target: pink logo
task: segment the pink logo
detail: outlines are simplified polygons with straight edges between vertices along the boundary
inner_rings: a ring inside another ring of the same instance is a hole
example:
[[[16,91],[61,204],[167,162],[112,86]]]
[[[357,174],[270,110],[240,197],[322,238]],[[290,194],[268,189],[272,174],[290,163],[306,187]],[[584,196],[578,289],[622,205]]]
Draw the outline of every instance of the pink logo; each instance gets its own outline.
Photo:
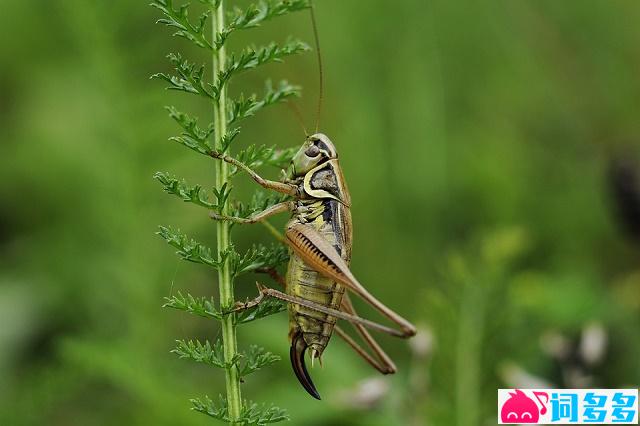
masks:
[[[509,392],[510,397],[503,405],[501,409],[501,421],[504,423],[537,423],[539,419],[540,414],[544,415],[547,411],[546,405],[549,399],[547,392],[532,392],[540,405],[540,410],[534,400],[528,397],[520,390],[516,389],[515,392]],[[539,397],[545,397],[544,404]]]

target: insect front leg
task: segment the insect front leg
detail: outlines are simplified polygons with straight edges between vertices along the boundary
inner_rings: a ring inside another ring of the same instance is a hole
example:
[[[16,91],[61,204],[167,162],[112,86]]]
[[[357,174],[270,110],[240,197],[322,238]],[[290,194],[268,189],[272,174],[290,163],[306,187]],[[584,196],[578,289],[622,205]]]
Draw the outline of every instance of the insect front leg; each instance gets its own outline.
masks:
[[[229,221],[242,224],[251,224],[259,222],[279,213],[291,211],[295,208],[295,203],[292,201],[286,201],[274,205],[262,211],[255,213],[248,218],[237,217],[221,215],[213,211],[209,213],[210,218],[217,220]]]
[[[298,186],[290,183],[274,181],[263,178],[247,165],[238,160],[223,153],[214,151],[210,152],[210,156],[235,166],[247,173],[254,181],[263,187],[281,193],[296,197],[299,196]]]

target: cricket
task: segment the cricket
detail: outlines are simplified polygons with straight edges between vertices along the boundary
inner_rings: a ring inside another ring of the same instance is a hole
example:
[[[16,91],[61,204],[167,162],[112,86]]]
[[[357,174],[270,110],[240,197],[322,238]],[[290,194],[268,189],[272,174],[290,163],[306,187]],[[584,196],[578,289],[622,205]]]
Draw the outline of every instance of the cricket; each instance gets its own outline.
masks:
[[[259,294],[254,300],[236,304],[235,311],[253,308],[268,296],[288,302],[290,358],[294,373],[306,391],[317,400],[321,399],[306,367],[305,358],[308,351],[312,366],[316,358],[321,364],[322,356],[334,332],[359,354],[365,360],[382,374],[394,374],[397,367],[369,332],[369,329],[402,338],[408,338],[416,334],[415,326],[374,297],[355,277],[349,267],[352,255],[352,238],[351,199],[339,161],[337,149],[329,137],[318,131],[323,94],[323,71],[316,20],[313,3],[310,8],[319,70],[320,82],[315,133],[307,136],[292,160],[282,180],[278,181],[265,179],[239,160],[220,152],[212,152],[210,156],[240,168],[263,188],[288,195],[289,199],[246,218],[225,216],[212,211],[209,216],[215,220],[247,224],[258,223],[280,213],[291,213],[284,234],[284,242],[289,246],[290,254],[286,275],[276,280],[285,286],[283,292],[257,283]],[[350,293],[361,298],[394,324],[394,328],[360,317],[351,302]],[[364,342],[364,347],[336,324],[339,318],[351,324]]]

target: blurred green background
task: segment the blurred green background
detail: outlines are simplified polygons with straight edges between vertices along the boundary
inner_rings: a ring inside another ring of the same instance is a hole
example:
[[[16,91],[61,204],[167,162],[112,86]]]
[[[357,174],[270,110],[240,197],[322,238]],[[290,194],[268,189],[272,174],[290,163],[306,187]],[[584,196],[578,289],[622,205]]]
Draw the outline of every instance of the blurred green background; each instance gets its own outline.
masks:
[[[317,9],[326,75],[326,96],[321,127],[336,143],[352,196],[355,237],[352,270],[374,294],[422,328],[412,345],[383,336],[379,340],[398,363],[398,375],[381,378],[337,338],[326,351],[323,368],[311,372],[324,399],[316,402],[301,389],[288,364],[287,315],[281,314],[239,329],[240,347],[255,343],[283,356],[283,361],[249,377],[242,390],[247,398],[288,408],[294,425],[494,425],[497,387],[565,386],[638,387],[640,380],[640,289],[637,158],[639,137],[640,2],[603,0],[478,2],[438,0],[366,1],[317,0]],[[203,53],[153,23],[159,14],[144,1],[2,1],[0,33],[0,425],[204,425],[216,422],[189,410],[188,398],[224,391],[221,372],[180,360],[169,352],[177,338],[216,338],[218,324],[161,308],[163,297],[181,290],[204,296],[217,294],[214,271],[180,261],[155,233],[159,224],[175,226],[213,246],[215,228],[202,210],[166,196],[151,175],[161,169],[207,186],[213,185],[213,164],[166,139],[178,131],[162,107],[171,104],[205,118],[210,112],[195,98],[162,91],[163,84],[147,79],[154,72],[171,70],[164,55],[178,50],[197,62],[209,62]],[[315,57],[310,53],[236,78],[232,91],[259,89],[266,77],[303,84],[302,112],[311,125],[318,93]],[[237,146],[256,143],[296,146],[304,135],[290,110],[279,105],[246,122]],[[308,13],[299,13],[232,37],[231,47],[285,39],[289,34],[312,41]],[[270,237],[262,226],[237,229],[234,237],[241,248]],[[236,284],[239,300],[256,293],[251,275]],[[254,186],[243,176],[236,177],[237,195],[248,195]]]

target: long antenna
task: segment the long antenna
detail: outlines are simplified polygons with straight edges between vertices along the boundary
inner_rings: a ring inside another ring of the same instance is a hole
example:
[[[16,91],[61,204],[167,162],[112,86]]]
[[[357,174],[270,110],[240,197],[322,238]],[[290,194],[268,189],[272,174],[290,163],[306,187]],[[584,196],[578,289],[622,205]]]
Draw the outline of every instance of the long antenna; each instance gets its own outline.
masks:
[[[294,114],[294,115],[301,127],[305,135],[305,139],[309,137],[309,134],[304,124],[304,120],[301,112],[297,104],[292,100],[288,100],[286,103],[287,105]]]
[[[316,49],[317,59],[319,71],[319,93],[317,111],[316,123],[316,127],[315,132],[317,133],[319,129],[321,111],[322,109],[322,103],[324,94],[323,71],[322,59],[319,39],[317,25],[315,15],[315,10],[314,5],[312,0],[310,0],[310,13],[311,17],[315,43]]]

